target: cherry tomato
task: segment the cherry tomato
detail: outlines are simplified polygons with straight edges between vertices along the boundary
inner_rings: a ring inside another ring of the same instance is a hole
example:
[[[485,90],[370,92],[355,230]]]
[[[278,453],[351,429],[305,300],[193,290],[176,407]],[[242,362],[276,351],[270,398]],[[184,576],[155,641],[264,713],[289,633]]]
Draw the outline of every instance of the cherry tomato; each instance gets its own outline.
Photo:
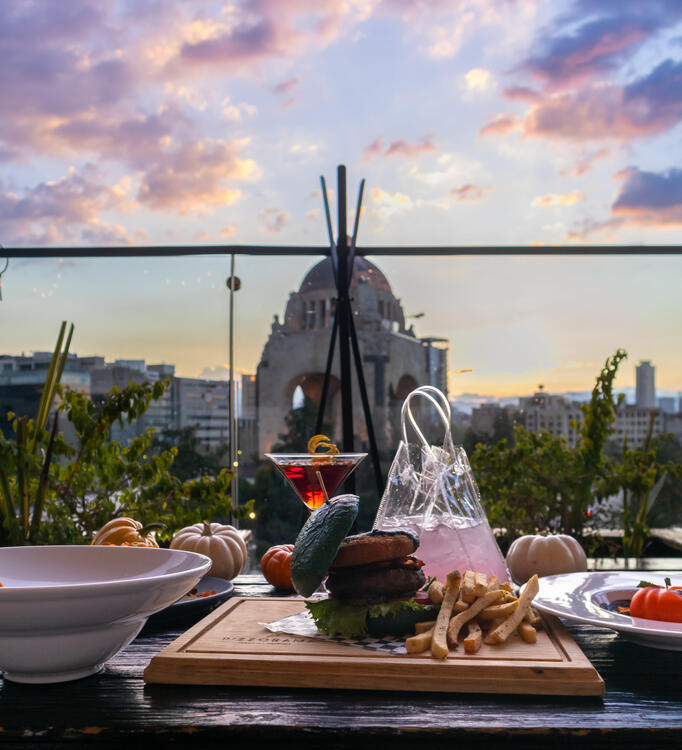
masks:
[[[671,587],[667,588],[654,586],[648,586],[637,591],[632,598],[630,605],[630,616],[652,620],[682,623],[682,587]]]
[[[422,604],[430,604],[432,603],[429,597],[428,592],[419,590],[415,593],[414,598],[417,603]]]

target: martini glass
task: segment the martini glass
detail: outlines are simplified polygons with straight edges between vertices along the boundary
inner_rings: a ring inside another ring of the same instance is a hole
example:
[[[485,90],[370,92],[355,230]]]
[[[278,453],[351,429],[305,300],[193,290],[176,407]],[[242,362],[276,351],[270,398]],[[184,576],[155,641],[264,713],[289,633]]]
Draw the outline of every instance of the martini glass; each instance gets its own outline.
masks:
[[[318,509],[331,497],[357,466],[367,455],[367,453],[314,454],[306,453],[271,454],[267,452],[266,457],[271,460],[290,485],[304,505],[311,511]]]

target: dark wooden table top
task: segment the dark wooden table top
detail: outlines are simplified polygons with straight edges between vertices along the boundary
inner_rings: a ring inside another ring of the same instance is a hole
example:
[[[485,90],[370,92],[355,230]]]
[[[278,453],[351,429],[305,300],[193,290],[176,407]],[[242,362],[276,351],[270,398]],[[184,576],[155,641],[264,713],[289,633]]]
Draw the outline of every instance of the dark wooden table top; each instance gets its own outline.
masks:
[[[632,645],[611,631],[565,622],[574,638],[606,682],[606,694],[599,698],[577,698],[393,692],[323,691],[252,688],[146,685],[141,675],[152,657],[187,629],[191,621],[170,631],[146,627],[134,642],[110,661],[100,674],[74,682],[51,685],[23,685],[0,680],[0,748],[9,750],[21,747],[121,747],[132,744],[211,748],[259,747],[272,740],[278,748],[376,748],[380,742],[390,742],[390,748],[429,747],[531,748],[547,747],[559,743],[585,747],[682,748],[682,652],[663,651]],[[237,581],[235,593],[244,596],[272,595],[274,590],[257,576],[245,576]]]

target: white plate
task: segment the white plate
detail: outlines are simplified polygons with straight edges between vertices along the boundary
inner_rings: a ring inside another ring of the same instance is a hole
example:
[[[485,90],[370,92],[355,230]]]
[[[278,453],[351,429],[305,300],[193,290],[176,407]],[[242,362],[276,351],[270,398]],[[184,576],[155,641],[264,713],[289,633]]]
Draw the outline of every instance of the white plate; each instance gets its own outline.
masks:
[[[625,638],[640,645],[667,650],[682,651],[682,623],[662,622],[633,617],[608,610],[610,604],[630,599],[637,589],[637,585],[642,579],[663,586],[665,576],[675,579],[682,577],[680,572],[615,571],[609,572],[574,573],[540,578],[540,590],[533,602],[533,606],[544,612],[571,620],[617,631]]]

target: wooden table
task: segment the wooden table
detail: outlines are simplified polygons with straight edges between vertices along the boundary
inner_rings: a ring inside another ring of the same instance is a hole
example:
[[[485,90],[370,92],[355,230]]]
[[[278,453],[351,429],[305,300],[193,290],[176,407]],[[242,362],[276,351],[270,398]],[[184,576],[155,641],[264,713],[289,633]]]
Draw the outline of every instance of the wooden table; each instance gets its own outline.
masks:
[[[182,633],[182,629],[162,632],[145,629],[131,645],[109,662],[101,674],[71,683],[43,686],[22,685],[0,680],[0,749],[33,747],[64,748],[73,746],[90,747],[160,746],[258,750],[270,741],[277,748],[377,748],[384,742],[390,750],[409,747],[438,748],[534,748],[566,745],[587,748],[682,748],[682,652],[659,651],[630,644],[612,632],[565,622],[570,632],[607,683],[604,698],[574,698],[390,692],[323,691],[245,688],[145,685],[141,674],[153,656]],[[257,576],[244,576],[236,582],[236,593],[242,596],[272,595],[273,590]]]

